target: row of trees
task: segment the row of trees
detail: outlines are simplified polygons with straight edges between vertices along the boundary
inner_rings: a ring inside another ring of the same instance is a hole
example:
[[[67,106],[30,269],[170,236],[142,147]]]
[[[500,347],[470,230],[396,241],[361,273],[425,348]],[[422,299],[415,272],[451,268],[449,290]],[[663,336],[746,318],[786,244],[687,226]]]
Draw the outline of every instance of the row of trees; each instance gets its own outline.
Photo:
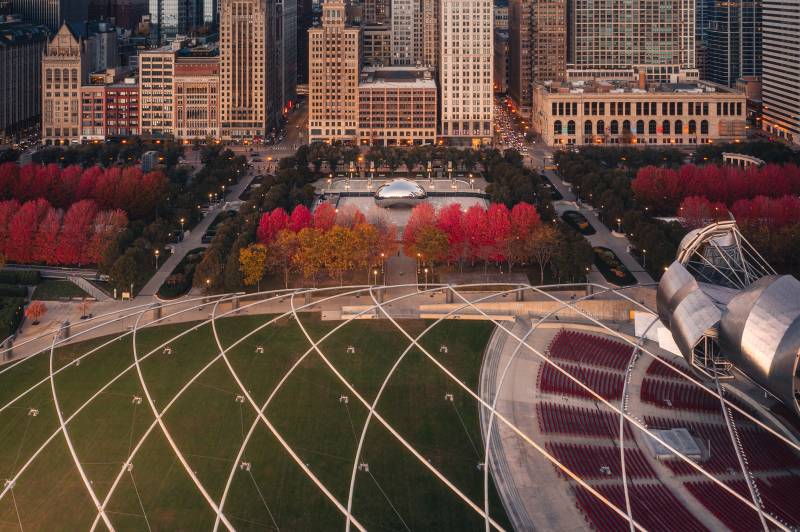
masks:
[[[45,165],[29,164],[21,167],[14,163],[0,164],[0,199],[13,199],[20,202],[39,199],[44,199],[56,208],[67,209],[72,205],[83,200],[91,200],[101,209],[120,209],[126,211],[133,219],[151,216],[168,188],[167,177],[160,171],[144,173],[137,167],[114,167],[105,169],[95,166],[84,169],[80,166],[74,165],[62,168],[55,164]]]
[[[792,195],[787,195],[779,198],[772,198],[764,196],[757,196],[752,199],[742,199],[735,202],[730,210],[739,225],[749,230],[753,226],[761,226],[772,230],[795,224],[800,224],[800,198]],[[683,200],[678,210],[679,215],[687,227],[693,228],[702,227],[712,221],[729,218],[729,208],[722,202],[712,202],[707,198],[699,196],[690,196]]]
[[[42,198],[21,203],[15,200],[0,201],[0,253],[11,261],[22,263],[32,262],[50,265],[78,265],[97,264],[108,248],[128,225],[128,217],[123,210],[101,210],[93,200],[82,200],[72,204],[66,211],[53,206]]]
[[[676,169],[649,166],[641,169],[631,184],[637,200],[660,214],[672,214],[685,198],[693,196],[706,198],[710,201],[723,203],[730,207],[739,200],[750,199],[760,196],[776,198],[800,194],[800,167],[793,164],[778,165],[773,164],[745,169],[732,166],[719,166],[715,165],[697,166],[689,164]]]

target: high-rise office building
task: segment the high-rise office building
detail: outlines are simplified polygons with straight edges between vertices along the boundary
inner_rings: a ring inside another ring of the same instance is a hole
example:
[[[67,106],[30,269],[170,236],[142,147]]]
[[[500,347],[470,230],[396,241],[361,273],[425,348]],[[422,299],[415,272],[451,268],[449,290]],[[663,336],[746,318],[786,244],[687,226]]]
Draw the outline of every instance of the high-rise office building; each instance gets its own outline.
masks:
[[[277,64],[281,71],[281,104],[284,108],[289,102],[293,102],[296,98],[297,73],[298,69],[297,40],[298,9],[297,0],[277,0],[276,4],[277,16],[276,40],[279,45]]]
[[[152,22],[155,26],[157,32],[154,36],[159,43],[171,40],[178,34],[186,35],[203,23],[203,6],[201,0],[150,0],[150,13]]]
[[[41,111],[41,67],[42,57],[49,38],[49,30],[43,26],[33,25],[17,20],[0,21],[0,134],[30,124]]]
[[[63,23],[81,23],[87,20],[89,0],[14,0],[12,4],[12,11],[22,16],[24,21],[34,24],[47,26],[53,33],[57,32]]]
[[[364,0],[362,4],[364,9],[363,20],[365,24],[386,24],[390,22],[390,0]]]
[[[176,50],[169,46],[165,46],[161,48],[143,51],[139,56],[140,95],[141,109],[141,131],[143,135],[149,135],[155,137],[174,135],[174,112],[175,108],[174,93],[174,86],[176,55]]]
[[[436,71],[438,68],[440,52],[439,23],[439,0],[422,0],[422,65]]]
[[[46,145],[80,142],[80,132],[81,86],[87,78],[90,53],[88,42],[76,35],[64,24],[47,46],[42,61],[42,140]]]
[[[733,87],[740,77],[761,76],[762,33],[761,22],[761,0],[716,0],[710,26],[706,31],[705,77],[714,82]]]
[[[441,102],[441,137],[453,144],[478,146],[491,143],[493,132],[493,6],[491,0],[440,0],[440,54],[439,71]]]
[[[420,50],[417,49],[415,35],[416,20],[421,20],[419,0],[392,0],[391,33],[392,64],[400,66],[414,65],[420,56]]]
[[[763,111],[762,124],[763,129],[778,137],[786,139],[796,144],[800,143],[800,0],[763,0],[763,63],[762,86]]]
[[[281,83],[281,70],[277,62],[280,56],[279,41],[276,36],[276,6],[272,0],[223,0],[221,4],[220,23],[220,63],[222,138],[231,141],[261,141],[277,127],[281,116],[283,91]]]
[[[570,39],[568,63],[570,68],[583,71],[634,70],[644,70],[652,81],[669,81],[671,76],[683,69],[695,69],[695,2],[691,0],[642,0],[635,2],[619,2],[615,0],[573,0],[570,7],[568,35]]]
[[[309,30],[309,142],[322,141],[339,141],[355,143],[358,138],[359,104],[359,52],[360,28],[347,26],[345,3],[341,0],[328,0],[323,5],[322,26]]]

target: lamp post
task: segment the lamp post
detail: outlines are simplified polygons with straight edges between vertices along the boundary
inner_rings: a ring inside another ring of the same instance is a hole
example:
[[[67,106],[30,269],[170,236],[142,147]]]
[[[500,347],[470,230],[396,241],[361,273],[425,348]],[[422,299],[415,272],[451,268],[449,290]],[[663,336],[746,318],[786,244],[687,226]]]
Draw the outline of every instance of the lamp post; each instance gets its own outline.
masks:
[[[181,228],[181,232],[183,236],[184,230],[185,218],[183,217],[181,217],[179,221],[180,221]]]
[[[373,284],[376,285],[377,285],[377,279],[378,271],[379,270],[375,269],[373,271]]]
[[[155,261],[155,267],[157,271],[158,269],[158,262],[160,251],[159,249],[155,249],[154,251]]]
[[[425,289],[427,289],[428,279],[428,268],[426,267],[424,268],[425,280]]]
[[[618,231],[616,232],[621,233],[621,218],[617,218]]]
[[[589,281],[590,268],[586,266],[585,270],[586,280],[586,293],[588,296],[590,289],[590,279]]]
[[[642,250],[643,256],[642,254],[643,262],[643,268],[646,268],[646,254],[647,250],[645,249]]]
[[[210,290],[210,287],[211,281],[208,277],[205,281],[206,289],[206,293],[208,294]]]

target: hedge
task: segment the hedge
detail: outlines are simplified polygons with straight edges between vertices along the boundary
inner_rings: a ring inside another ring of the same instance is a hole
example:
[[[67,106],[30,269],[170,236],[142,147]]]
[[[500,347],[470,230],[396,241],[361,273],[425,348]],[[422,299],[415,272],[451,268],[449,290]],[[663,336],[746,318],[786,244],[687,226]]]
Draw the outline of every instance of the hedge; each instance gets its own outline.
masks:
[[[24,298],[27,297],[27,288],[24,286],[13,284],[4,284],[0,283],[0,296],[13,297],[20,297]]]
[[[0,272],[0,283],[8,284],[29,285],[38,285],[42,280],[40,272],[36,270],[4,270]]]
[[[5,297],[7,298],[0,298],[0,342],[15,332],[22,318],[25,300],[21,298]]]

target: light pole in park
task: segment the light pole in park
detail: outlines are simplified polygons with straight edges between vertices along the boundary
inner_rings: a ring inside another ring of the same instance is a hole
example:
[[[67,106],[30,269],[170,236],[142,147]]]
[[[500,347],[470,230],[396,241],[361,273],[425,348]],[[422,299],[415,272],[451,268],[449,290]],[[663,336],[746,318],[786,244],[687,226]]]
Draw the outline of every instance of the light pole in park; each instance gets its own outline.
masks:
[[[155,269],[158,270],[158,261],[160,253],[160,251],[159,249],[155,249],[154,251],[155,263]]]
[[[180,221],[181,229],[181,233],[183,236],[184,230],[185,218],[183,217],[181,217],[179,221]],[[181,240],[183,237],[182,235]]]
[[[643,264],[643,268],[646,268],[646,255],[647,251],[648,250],[644,249],[642,251]]]
[[[376,285],[377,285],[377,279],[378,271],[379,270],[375,269],[373,271],[373,284]]]
[[[427,289],[428,279],[428,272],[429,270],[426,266],[424,269],[425,279],[425,281],[424,288]]]
[[[621,233],[621,218],[617,218],[618,231],[616,232]]]

